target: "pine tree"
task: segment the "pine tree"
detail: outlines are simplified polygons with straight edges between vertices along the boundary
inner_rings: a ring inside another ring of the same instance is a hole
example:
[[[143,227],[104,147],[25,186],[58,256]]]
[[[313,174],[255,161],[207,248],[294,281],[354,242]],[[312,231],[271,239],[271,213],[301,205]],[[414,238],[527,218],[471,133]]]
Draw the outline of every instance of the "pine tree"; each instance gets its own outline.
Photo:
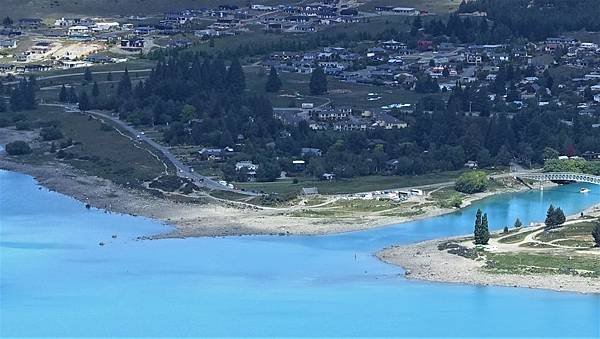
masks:
[[[99,94],[100,94],[99,89],[97,82],[94,82],[92,89],[92,91],[91,93],[94,98],[98,98]]]
[[[6,16],[3,20],[2,25],[3,23],[3,26],[7,27],[12,26],[13,22],[13,20],[8,16]]]
[[[521,226],[523,225],[519,218],[517,218],[514,223],[514,227],[517,228],[523,227]]]
[[[489,241],[490,236],[487,213],[485,213],[482,218],[481,232],[481,236],[480,241],[482,245],[487,245]]]
[[[126,68],[120,81],[117,88],[117,95],[122,98],[127,97],[131,95],[132,88],[132,84],[129,76],[128,69]]]
[[[90,103],[89,98],[86,91],[84,90],[82,90],[79,96],[79,102],[78,106],[80,110],[84,112],[90,109]]]
[[[555,220],[555,209],[553,205],[550,205],[547,211],[547,215],[545,221],[545,225],[548,227],[552,227],[556,225]]]
[[[63,84],[59,93],[59,97],[58,98],[59,102],[63,103],[67,102],[69,97],[68,96],[67,90],[65,85]]]
[[[474,229],[474,235],[475,243],[478,244],[479,244],[479,240],[481,237],[482,217],[482,212],[479,208],[476,213],[476,219]]]
[[[75,89],[72,85],[69,89],[67,102],[70,103],[77,103],[79,99],[78,98],[77,93],[76,95]]]
[[[321,95],[327,93],[327,79],[325,74],[323,70],[320,66],[317,66],[312,72],[310,81],[309,86],[311,95]]]
[[[560,207],[559,207],[555,209],[555,216],[554,218],[557,226],[560,225],[564,224],[566,220],[565,214],[564,213]]]
[[[276,93],[277,92],[281,89],[282,85],[282,83],[278,75],[276,68],[272,65],[271,67],[265,87],[266,92]]]
[[[503,234],[504,232],[505,234],[509,233],[509,230],[508,226],[505,226],[503,230]]]
[[[237,94],[241,94],[246,88],[244,71],[238,59],[233,59],[227,73],[227,84],[229,88],[233,93]]]
[[[91,81],[92,81],[93,78],[92,73],[89,67],[86,67],[84,71],[84,80],[88,82]]]

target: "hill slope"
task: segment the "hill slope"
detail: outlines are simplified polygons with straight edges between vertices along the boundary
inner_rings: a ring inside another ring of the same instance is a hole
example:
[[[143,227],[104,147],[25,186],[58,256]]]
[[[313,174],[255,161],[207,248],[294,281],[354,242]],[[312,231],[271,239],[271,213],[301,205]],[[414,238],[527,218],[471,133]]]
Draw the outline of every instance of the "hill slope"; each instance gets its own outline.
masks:
[[[211,7],[221,4],[235,4],[245,6],[249,2],[245,0],[136,0],[0,0],[1,3],[0,14],[3,17],[7,15],[17,18],[26,17],[60,17],[66,15],[86,15],[90,16],[115,15],[139,15],[191,8]],[[279,1],[273,0],[267,0],[260,3],[276,3]]]

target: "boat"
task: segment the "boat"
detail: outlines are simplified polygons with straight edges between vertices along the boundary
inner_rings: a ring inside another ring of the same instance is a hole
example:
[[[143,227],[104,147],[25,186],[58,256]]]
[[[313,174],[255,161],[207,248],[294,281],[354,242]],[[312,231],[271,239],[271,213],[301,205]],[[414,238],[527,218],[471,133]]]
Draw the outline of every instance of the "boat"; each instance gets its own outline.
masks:
[[[580,188],[580,193],[587,193],[591,191],[587,188]]]

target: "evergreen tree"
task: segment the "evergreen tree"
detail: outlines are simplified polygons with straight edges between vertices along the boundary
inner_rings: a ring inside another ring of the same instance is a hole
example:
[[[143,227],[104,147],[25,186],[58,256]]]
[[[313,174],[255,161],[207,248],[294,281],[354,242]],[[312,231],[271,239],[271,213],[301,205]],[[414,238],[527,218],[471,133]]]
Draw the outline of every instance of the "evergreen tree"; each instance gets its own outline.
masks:
[[[545,225],[548,227],[552,227],[556,225],[555,222],[555,209],[553,205],[550,205],[547,211],[547,215],[545,221]]]
[[[78,106],[80,110],[84,112],[90,109],[90,103],[88,95],[86,91],[84,90],[82,90],[79,96],[79,102]]]
[[[65,85],[63,84],[59,93],[59,97],[58,98],[59,102],[64,103],[68,102],[70,100],[68,100],[69,98],[67,90]]]
[[[482,216],[482,212],[479,208],[476,215],[476,219],[474,231],[474,239],[476,245],[487,245],[490,237],[488,224],[487,213]]]
[[[595,244],[596,247],[600,247],[600,222],[596,222],[596,224],[592,232],[592,234]]]
[[[325,74],[323,70],[320,66],[317,66],[312,72],[309,85],[310,93],[313,95],[321,95],[327,93],[327,79]]]
[[[10,93],[10,106],[13,111],[30,110],[36,108],[37,104],[36,100],[35,91],[37,85],[34,77],[30,77],[29,80],[22,79],[16,87],[14,87]]]
[[[517,218],[514,223],[514,227],[517,228],[518,228],[522,227],[522,223],[519,218]]]
[[[93,78],[92,73],[89,67],[86,67],[84,71],[84,80],[87,82],[92,81]]]
[[[503,234],[504,232],[505,234],[509,233],[509,230],[508,226],[505,226],[503,230]]]
[[[132,91],[132,84],[129,76],[128,69],[126,68],[118,85],[117,90],[117,95],[121,98],[125,98],[130,96]]]
[[[237,58],[232,61],[227,73],[227,82],[231,91],[236,94],[241,94],[246,88],[244,71],[238,59]]]
[[[100,94],[99,89],[97,82],[94,82],[91,93],[93,97],[97,99],[99,95]]]
[[[78,98],[77,93],[76,95],[75,89],[72,85],[69,89],[67,102],[70,103],[77,103],[79,99]]]
[[[2,26],[8,27],[13,25],[13,20],[8,16],[6,16],[3,20],[2,24],[4,25]]]
[[[565,223],[566,221],[566,217],[564,213],[560,207],[559,207],[555,209],[555,221],[557,225],[561,225]]]
[[[278,92],[281,88],[282,87],[282,83],[278,75],[276,68],[272,65],[271,67],[265,87],[266,92],[274,93]]]

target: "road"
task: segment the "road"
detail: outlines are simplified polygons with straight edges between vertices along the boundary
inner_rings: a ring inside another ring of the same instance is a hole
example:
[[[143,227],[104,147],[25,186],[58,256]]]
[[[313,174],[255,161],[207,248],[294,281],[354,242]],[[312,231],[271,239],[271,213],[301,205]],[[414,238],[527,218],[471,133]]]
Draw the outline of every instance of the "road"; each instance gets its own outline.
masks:
[[[237,189],[233,189],[224,185],[213,179],[196,173],[190,170],[190,168],[184,164],[166,147],[156,142],[125,122],[109,114],[98,111],[91,111],[81,112],[75,105],[51,104],[42,104],[46,106],[61,107],[70,112],[78,112],[92,115],[98,118],[109,120],[135,137],[138,141],[146,143],[158,151],[176,168],[178,177],[188,178],[194,181],[195,184],[206,189],[224,191],[236,193],[251,196],[256,196],[257,194],[252,192],[242,191]]]
[[[80,73],[73,73],[53,75],[50,76],[36,77],[36,80],[39,81],[57,79],[70,77],[77,76],[82,76],[85,74],[82,72]],[[93,75],[113,73],[114,74],[124,73],[124,70],[117,70],[113,71],[93,71],[92,73]],[[136,69],[128,70],[128,73],[145,73],[153,71],[150,67],[145,69]],[[14,85],[19,83],[19,81],[8,82],[4,83],[4,85]]]

